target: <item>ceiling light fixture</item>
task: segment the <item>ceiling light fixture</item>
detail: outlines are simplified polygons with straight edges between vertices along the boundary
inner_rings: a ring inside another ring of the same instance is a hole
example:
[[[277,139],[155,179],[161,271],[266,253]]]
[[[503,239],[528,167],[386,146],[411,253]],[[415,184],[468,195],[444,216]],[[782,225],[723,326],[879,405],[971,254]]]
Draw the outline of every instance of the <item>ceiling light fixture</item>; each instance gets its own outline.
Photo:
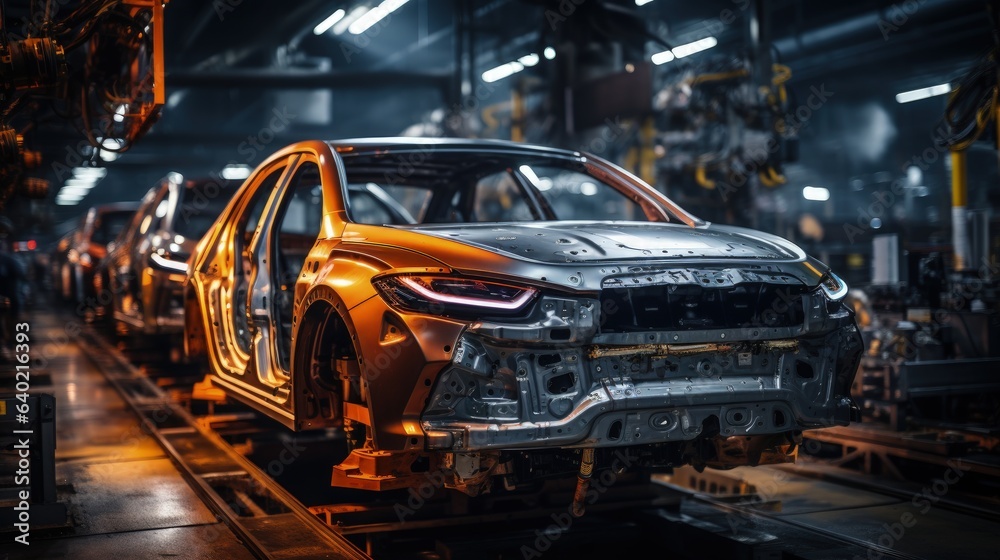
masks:
[[[531,53],[521,57],[517,60],[506,63],[483,72],[482,76],[483,82],[491,83],[510,76],[521,71],[525,68],[537,65],[540,60],[538,53]]]
[[[952,90],[950,84],[946,83],[919,89],[903,92],[896,94],[895,98],[898,103],[902,104],[948,93]]]
[[[355,8],[346,16],[335,24],[332,29],[333,29],[334,34],[339,35],[343,34],[353,23],[369,11],[368,6],[359,6]]]
[[[719,43],[715,37],[710,36],[699,40],[674,47],[673,49],[656,53],[651,56],[651,60],[654,64],[659,65],[669,62],[675,59],[682,58],[714,47]]]
[[[699,52],[709,49],[717,45],[717,39],[711,36],[693,42],[675,47],[671,50],[675,57],[682,58],[690,55]]]
[[[100,167],[77,167],[72,170],[73,177],[96,177],[99,179],[107,175],[107,169]]]
[[[338,9],[325,19],[314,27],[313,32],[316,35],[321,35],[331,29],[334,25],[345,17],[346,13],[345,9]]]
[[[350,25],[348,29],[353,34],[357,35],[362,33],[408,2],[408,0],[385,0],[377,6],[366,12]]]
[[[827,201],[830,197],[830,193],[828,189],[824,187],[819,187],[807,186],[803,188],[802,195],[806,200],[817,201]]]
[[[61,188],[57,196],[65,196],[63,195],[85,197],[90,191],[90,189],[86,187],[72,186],[66,185]]]
[[[252,170],[249,165],[237,164],[229,164],[221,170],[220,175],[223,179],[230,180],[243,180],[250,176]]]

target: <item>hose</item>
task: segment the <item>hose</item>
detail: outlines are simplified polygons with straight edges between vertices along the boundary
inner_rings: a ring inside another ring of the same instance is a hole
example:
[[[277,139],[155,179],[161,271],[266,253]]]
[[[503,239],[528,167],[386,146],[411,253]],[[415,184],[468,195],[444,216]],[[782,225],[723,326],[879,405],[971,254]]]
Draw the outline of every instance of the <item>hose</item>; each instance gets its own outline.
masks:
[[[589,482],[593,472],[595,451],[594,448],[585,448],[583,451],[573,501],[571,508],[571,512],[574,517],[580,517],[584,515],[585,511],[585,500],[589,486]]]

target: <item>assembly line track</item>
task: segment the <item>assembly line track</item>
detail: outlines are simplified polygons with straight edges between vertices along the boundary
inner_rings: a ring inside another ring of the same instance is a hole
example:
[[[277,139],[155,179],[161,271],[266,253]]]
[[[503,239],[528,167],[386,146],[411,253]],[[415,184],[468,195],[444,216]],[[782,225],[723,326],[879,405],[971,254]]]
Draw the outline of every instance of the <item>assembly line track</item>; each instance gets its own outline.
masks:
[[[331,526],[240,453],[209,427],[176,403],[100,334],[90,327],[81,333],[81,347],[139,417],[145,430],[157,440],[202,499],[244,542],[258,558],[322,558],[371,559],[347,538],[347,534],[388,534],[403,529],[398,523],[381,522]],[[596,515],[613,512],[618,504],[625,516],[655,525],[664,523],[683,527],[692,540],[708,526],[706,520],[719,515],[755,520],[752,525],[781,536],[780,541],[797,542],[807,539],[827,542],[833,548],[863,556],[872,550],[882,558],[918,560],[922,557],[878,545],[854,536],[805,524],[767,512],[746,503],[740,504],[672,484],[665,486],[681,497],[667,502],[684,501],[693,505],[690,513],[701,512],[694,520],[675,507],[658,505],[656,500],[623,501],[593,508]],[[445,517],[407,523],[407,529],[448,527],[455,524],[473,526],[499,516],[509,521],[520,516],[507,513],[459,521]],[[838,479],[828,473],[808,473],[806,468],[794,470],[848,488],[861,486],[889,495],[897,495],[900,491],[872,487],[855,480]],[[952,509],[984,515],[980,508],[962,507],[953,503]],[[724,541],[729,537],[714,529],[708,538]],[[798,558],[794,552],[785,550],[786,557]],[[339,509],[351,504],[337,504]]]
[[[176,403],[91,327],[81,331],[80,345],[85,354],[101,371],[139,418],[145,431],[156,439],[194,490],[213,511],[244,543],[255,556],[262,559],[290,558],[315,559],[371,560],[369,556],[323,523],[300,502],[248,459],[238,453],[217,434],[197,421],[195,417]]]

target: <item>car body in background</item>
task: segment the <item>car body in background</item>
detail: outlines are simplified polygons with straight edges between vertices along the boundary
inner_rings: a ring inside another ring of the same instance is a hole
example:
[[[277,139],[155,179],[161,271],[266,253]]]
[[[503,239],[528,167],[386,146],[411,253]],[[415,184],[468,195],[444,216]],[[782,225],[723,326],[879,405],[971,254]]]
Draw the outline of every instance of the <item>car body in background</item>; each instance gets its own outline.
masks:
[[[118,323],[119,332],[151,336],[164,335],[177,335],[178,349],[184,325],[183,287],[186,277],[188,257],[196,244],[212,225],[240,183],[209,178],[187,179],[176,173],[170,173],[149,190],[140,201],[139,206],[115,242],[113,248],[101,262],[94,277],[96,293],[102,293],[102,313]]]
[[[429,470],[446,486],[474,495],[489,491],[497,478],[508,489],[582,471],[591,457],[597,470],[628,464],[653,468],[738,466],[791,461],[802,430],[849,424],[860,416],[849,393],[863,347],[853,312],[842,302],[848,287],[824,265],[787,240],[763,232],[702,222],[627,171],[593,155],[506,142],[401,138],[298,143],[279,151],[256,168],[189,260],[185,339],[187,355],[206,360],[212,383],[293,429],[342,427],[352,452],[334,470],[333,485],[382,491],[426,484]]]
[[[93,206],[81,217],[76,227],[58,241],[51,260],[50,267],[54,274],[54,286],[63,301],[77,306],[89,319],[97,296],[93,289],[94,273],[97,265],[107,254],[109,245],[118,235],[132,217],[139,206],[138,202],[127,201]]]

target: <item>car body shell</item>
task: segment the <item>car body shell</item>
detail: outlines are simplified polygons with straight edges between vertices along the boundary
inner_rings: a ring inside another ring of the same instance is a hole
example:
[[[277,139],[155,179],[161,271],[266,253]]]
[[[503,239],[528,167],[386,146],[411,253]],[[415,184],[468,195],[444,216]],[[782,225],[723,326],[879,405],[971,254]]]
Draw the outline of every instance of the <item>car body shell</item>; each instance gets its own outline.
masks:
[[[215,220],[218,208],[227,202],[239,184],[230,181],[207,178],[186,180],[177,174],[171,174],[162,179],[143,196],[135,213],[98,267],[99,271],[95,276],[95,292],[107,291],[101,301],[107,301],[111,310],[110,314],[126,331],[146,335],[180,335],[184,328],[184,285],[186,281],[187,260],[200,238],[202,233],[183,231],[183,224],[190,224],[192,220]]]
[[[352,141],[298,143],[277,152],[258,167],[195,250],[189,262],[186,340],[188,352],[206,359],[215,384],[293,429],[365,425],[367,443],[334,484],[380,489],[378,468],[364,465],[390,455],[406,462],[423,453],[441,457],[459,487],[473,493],[484,484],[479,473],[495,471],[503,451],[684,445],[708,436],[721,440],[707,461],[686,455],[684,461],[721,466],[761,463],[761,450],[735,440],[769,441],[803,430],[845,424],[858,417],[849,393],[862,343],[850,309],[824,295],[825,284],[838,285],[827,267],[788,241],[766,233],[702,222],[626,171],[600,158],[580,153],[497,141],[365,139]],[[398,157],[400,161],[449,152],[570,161],[624,193],[643,209],[649,222],[580,221],[370,225],[350,220],[347,172],[353,158]],[[322,190],[322,219],[293,282],[280,288],[291,292],[292,325],[287,360],[281,361],[282,326],[275,323],[278,290],[272,268],[276,235],[270,229],[289,179],[306,162],[318,167]],[[379,286],[382,280],[402,275],[458,277],[529,287],[537,294],[529,307],[518,317],[466,316],[401,309]],[[706,328],[659,319],[639,328],[614,316],[635,292],[665,303],[649,317],[669,317],[667,306],[715,303],[722,291],[738,299],[748,286],[765,294],[777,322],[761,320],[760,303],[733,305],[746,311],[738,323],[698,317]],[[235,224],[262,178],[287,165],[269,196],[260,222],[238,257],[233,247],[242,247]],[[319,346],[333,346],[330,369],[313,359]],[[726,445],[741,446],[736,460],[725,461]],[[685,294],[672,304],[667,292]]]
[[[108,245],[120,232],[116,229],[105,231],[101,225],[112,219],[120,225],[127,221],[138,208],[138,202],[125,201],[93,206],[82,216],[76,228],[58,241],[50,266],[55,274],[57,290],[63,300],[77,305],[80,310],[90,310],[94,308],[95,293],[93,289],[94,273],[99,262],[107,255]]]

